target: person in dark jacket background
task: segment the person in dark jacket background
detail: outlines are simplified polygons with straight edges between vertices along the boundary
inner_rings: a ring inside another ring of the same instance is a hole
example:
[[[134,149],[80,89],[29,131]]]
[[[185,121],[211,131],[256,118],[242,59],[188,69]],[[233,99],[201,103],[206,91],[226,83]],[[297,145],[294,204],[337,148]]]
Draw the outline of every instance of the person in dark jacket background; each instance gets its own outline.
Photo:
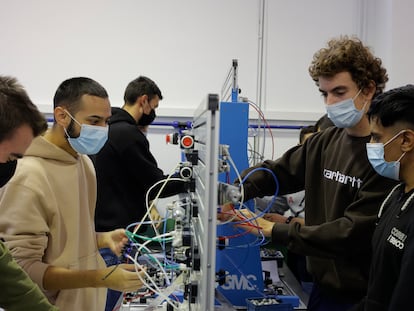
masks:
[[[124,104],[122,108],[112,107],[112,116],[109,121],[109,130],[108,141],[98,154],[94,157],[97,179],[98,194],[95,215],[96,232],[112,230],[108,228],[126,227],[133,223],[141,221],[147,211],[146,200],[146,192],[156,183],[167,178],[158,166],[157,162],[150,150],[149,142],[139,126],[149,126],[156,117],[155,111],[163,97],[159,88],[156,83],[147,77],[141,76],[128,83],[124,95]],[[185,183],[180,181],[169,181],[159,197],[164,197],[185,192]],[[108,290],[106,310],[111,311],[119,298],[120,292]],[[100,251],[108,266],[116,264],[119,258],[108,249],[104,249]],[[162,183],[158,187],[154,187],[149,196],[150,200],[156,196]]]

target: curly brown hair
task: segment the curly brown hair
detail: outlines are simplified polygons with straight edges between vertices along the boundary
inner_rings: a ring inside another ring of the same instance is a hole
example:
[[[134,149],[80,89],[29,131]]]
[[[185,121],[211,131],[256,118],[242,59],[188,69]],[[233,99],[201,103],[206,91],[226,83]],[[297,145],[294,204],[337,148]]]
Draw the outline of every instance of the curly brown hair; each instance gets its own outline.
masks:
[[[349,72],[353,80],[361,89],[369,86],[370,82],[374,82],[376,87],[375,96],[383,92],[385,85],[388,80],[388,76],[384,67],[382,67],[382,61],[373,55],[370,49],[363,44],[359,39],[355,37],[342,36],[328,41],[327,47],[321,49],[314,54],[312,62],[309,68],[309,73],[318,86],[318,79],[322,76],[331,77],[340,72]]]

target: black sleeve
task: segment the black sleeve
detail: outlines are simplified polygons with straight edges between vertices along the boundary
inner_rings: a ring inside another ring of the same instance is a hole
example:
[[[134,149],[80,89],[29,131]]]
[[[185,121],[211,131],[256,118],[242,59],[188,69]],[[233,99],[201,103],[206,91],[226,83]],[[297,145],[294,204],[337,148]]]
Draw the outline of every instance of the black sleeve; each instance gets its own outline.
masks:
[[[123,154],[121,158],[125,161],[130,170],[129,174],[135,176],[136,181],[142,189],[148,190],[156,183],[169,177],[158,167],[156,160],[149,149],[149,144],[145,137],[141,139],[137,140],[132,144],[123,150]],[[159,197],[166,197],[180,193],[186,192],[186,183],[182,181],[176,181],[168,181]],[[150,199],[154,199],[159,190],[164,185],[161,182],[158,186],[154,187],[150,194]],[[175,175],[171,177],[177,178],[179,176]]]
[[[277,184],[279,188],[278,195],[297,192],[304,189],[306,150],[305,146],[295,146],[289,150],[280,158],[274,161],[272,160],[267,160],[257,165],[244,170],[241,174],[242,181],[248,174],[250,174],[243,183],[245,201],[255,197],[262,197],[268,195],[274,195],[276,190]],[[235,185],[239,185],[239,181],[235,181]],[[274,181],[276,176],[277,183]]]

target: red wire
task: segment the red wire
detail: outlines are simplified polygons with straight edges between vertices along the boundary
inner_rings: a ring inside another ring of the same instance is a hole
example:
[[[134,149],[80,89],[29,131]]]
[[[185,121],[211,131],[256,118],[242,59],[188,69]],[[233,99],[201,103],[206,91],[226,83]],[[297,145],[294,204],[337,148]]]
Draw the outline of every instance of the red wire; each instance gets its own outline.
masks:
[[[262,119],[263,120],[265,124],[268,129],[272,139],[271,138],[272,144],[272,161],[274,157],[274,139],[270,126],[267,121],[263,113],[256,105],[251,102],[248,103],[256,110],[256,111]]]
[[[262,227],[254,225],[251,221],[248,221],[249,222],[241,223],[240,225],[252,227],[250,229],[238,234],[229,236],[222,236],[217,239],[220,240],[236,238],[249,234],[253,229],[257,229],[261,231]],[[248,220],[247,218],[240,216],[241,215],[237,213],[234,207],[234,205],[230,204],[231,208],[232,208],[231,211],[227,212],[222,212],[222,214],[226,214],[232,216],[236,216],[238,219],[243,220]]]

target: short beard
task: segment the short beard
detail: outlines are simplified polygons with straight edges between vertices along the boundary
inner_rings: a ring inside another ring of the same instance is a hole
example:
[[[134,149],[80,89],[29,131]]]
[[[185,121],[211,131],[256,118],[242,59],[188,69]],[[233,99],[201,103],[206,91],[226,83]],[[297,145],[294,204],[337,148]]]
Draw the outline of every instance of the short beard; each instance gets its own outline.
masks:
[[[71,119],[71,121],[66,131],[69,136],[69,138],[75,138],[79,137],[80,134],[79,134],[76,136],[75,137],[74,130],[75,132],[74,123],[75,123],[74,120]]]

